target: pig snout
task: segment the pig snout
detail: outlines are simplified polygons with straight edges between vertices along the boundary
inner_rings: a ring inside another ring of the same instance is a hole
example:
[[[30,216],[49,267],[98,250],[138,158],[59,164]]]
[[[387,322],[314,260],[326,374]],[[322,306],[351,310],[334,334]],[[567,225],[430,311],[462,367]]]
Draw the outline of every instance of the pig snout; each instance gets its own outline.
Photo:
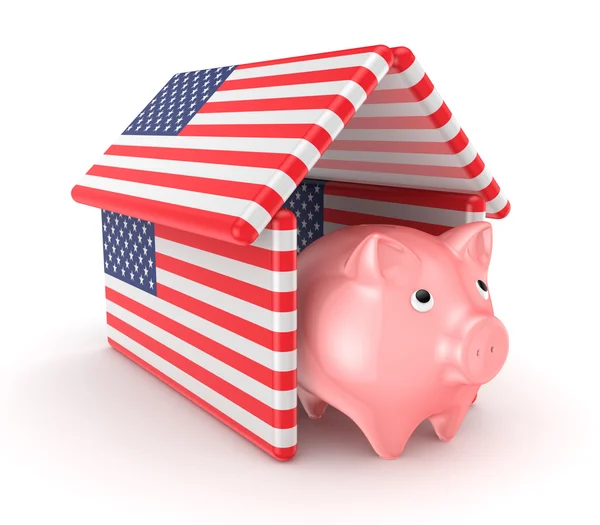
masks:
[[[498,374],[506,360],[508,352],[508,334],[503,324],[495,317],[479,319],[468,331],[464,340],[461,355],[461,369],[468,384],[475,385],[481,385],[490,381]]]

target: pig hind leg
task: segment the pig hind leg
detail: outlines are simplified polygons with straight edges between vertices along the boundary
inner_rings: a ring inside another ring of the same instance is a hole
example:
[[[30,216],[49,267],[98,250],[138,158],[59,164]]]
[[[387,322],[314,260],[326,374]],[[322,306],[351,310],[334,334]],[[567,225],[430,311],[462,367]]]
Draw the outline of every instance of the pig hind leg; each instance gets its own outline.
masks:
[[[322,417],[328,405],[327,403],[322,400],[299,385],[298,386],[298,396],[303,407],[308,415],[312,419],[318,419]]]

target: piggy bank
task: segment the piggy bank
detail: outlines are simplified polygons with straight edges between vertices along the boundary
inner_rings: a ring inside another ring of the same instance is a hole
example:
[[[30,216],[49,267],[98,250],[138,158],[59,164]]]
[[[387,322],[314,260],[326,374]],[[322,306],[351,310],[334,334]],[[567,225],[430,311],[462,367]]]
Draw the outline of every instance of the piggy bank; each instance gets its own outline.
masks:
[[[330,404],[352,419],[364,433],[380,458],[393,459],[400,455],[414,429],[425,419],[430,420],[438,437],[446,442],[455,435],[480,386],[495,377],[505,362],[508,350],[508,337],[504,325],[494,316],[487,281],[487,274],[492,248],[492,228],[486,221],[460,225],[437,237],[409,227],[385,225],[360,225],[337,230],[317,240],[302,253],[298,260],[298,392],[301,404],[311,418],[320,418]]]

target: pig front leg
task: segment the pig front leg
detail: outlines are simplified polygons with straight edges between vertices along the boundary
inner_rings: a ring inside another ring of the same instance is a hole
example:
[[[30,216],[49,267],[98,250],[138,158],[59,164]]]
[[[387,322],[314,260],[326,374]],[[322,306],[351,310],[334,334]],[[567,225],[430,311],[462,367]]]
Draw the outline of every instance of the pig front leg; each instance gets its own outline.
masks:
[[[466,406],[453,407],[446,411],[436,415],[429,417],[429,419],[439,439],[443,441],[450,441],[456,434],[463,421],[470,404],[466,404]]]
[[[385,416],[373,417],[372,414],[363,414],[356,417],[349,416],[357,424],[364,434],[375,452],[381,459],[392,460],[397,459],[402,453],[409,439],[417,425],[399,419],[397,413]]]
[[[327,407],[327,403],[323,401],[319,398],[302,387],[303,386],[298,385],[297,389],[299,399],[306,412],[311,419],[318,419],[322,417]]]

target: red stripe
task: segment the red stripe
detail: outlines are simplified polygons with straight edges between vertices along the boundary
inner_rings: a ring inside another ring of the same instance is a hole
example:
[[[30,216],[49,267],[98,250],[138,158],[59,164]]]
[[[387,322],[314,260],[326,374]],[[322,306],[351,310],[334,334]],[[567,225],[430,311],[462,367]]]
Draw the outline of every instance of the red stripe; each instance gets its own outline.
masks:
[[[476,177],[482,172],[485,166],[478,155],[470,164],[464,167],[457,167],[403,164],[376,162],[366,162],[326,159],[322,158],[315,164],[315,168],[368,172],[438,177],[447,178],[468,179]]]
[[[190,280],[269,310],[276,312],[291,312],[296,310],[296,292],[274,292],[245,282],[177,259],[160,253],[156,253],[156,265],[160,268]]]
[[[500,188],[496,181],[493,178],[489,185],[485,188],[479,191],[479,194],[488,202],[494,200],[498,196],[500,192]]]
[[[393,53],[387,46],[377,45],[378,46],[373,46],[316,54],[293,57],[289,58],[272,60],[252,63],[237,66],[236,70],[241,69],[246,69],[258,67],[274,65],[311,60],[341,56],[345,56],[364,53],[373,52],[378,54],[383,57],[390,67],[394,59]]]
[[[365,104],[407,103],[414,102],[419,102],[425,99],[434,92],[434,87],[426,74],[418,83],[410,88],[401,89],[379,90],[375,90],[368,98]]]
[[[296,270],[296,251],[275,252],[264,248],[253,246],[238,246],[225,242],[194,234],[175,228],[170,228],[160,224],[155,224],[155,236],[208,252],[272,271],[284,272]]]
[[[414,63],[416,59],[414,55],[411,50],[406,47],[397,47],[392,49],[393,57],[393,63],[392,67],[394,72],[401,72],[405,71]]]
[[[246,245],[255,241],[258,236],[256,229],[244,219],[227,215],[127,195],[76,185],[72,191],[72,198],[77,202],[131,216],[170,227],[187,231],[240,245]]]
[[[346,225],[375,224],[391,224],[415,228],[434,235],[438,235],[450,229],[451,227],[439,225],[423,223],[401,219],[382,217],[372,215],[324,208],[324,221],[332,223]]]
[[[274,428],[292,428],[296,426],[296,409],[280,410],[274,409],[237,387],[231,384],[166,346],[107,312],[107,324],[112,327],[192,377],[209,388],[220,394]]]
[[[406,153],[439,154],[454,154],[460,152],[470,143],[464,133],[461,129],[454,138],[447,142],[406,142],[384,141],[350,140],[338,140],[333,142],[329,149],[330,150],[365,151],[383,152]]]
[[[450,210],[481,213],[486,211],[486,201],[478,195],[416,189],[400,188],[339,182],[329,182],[325,184],[324,194],[328,195],[380,201]]]
[[[269,224],[266,229],[277,230],[294,230],[294,237],[297,223],[295,214],[289,210],[285,209],[281,209],[275,215],[272,220]],[[276,252],[279,253],[286,253],[284,252]]]
[[[288,332],[275,332],[206,303],[170,288],[157,282],[157,296],[162,299],[195,315],[209,321],[271,350],[278,352],[296,350],[296,331]]]
[[[147,184],[157,186],[224,196],[253,201],[258,193],[261,192],[262,202],[268,209],[279,209],[284,202],[280,195],[268,186],[243,182],[238,182],[200,177],[193,177],[159,172],[112,167],[99,165],[95,165],[88,171],[88,175]]]
[[[106,299],[116,304],[191,345],[201,350],[224,363],[274,390],[286,391],[296,388],[296,370],[284,372],[275,371],[254,361],[223,345],[159,313],[106,286]]]
[[[191,392],[181,385],[172,380],[167,376],[138,357],[113,340],[108,338],[109,344],[115,349],[177,391],[212,415],[258,447],[280,461],[285,461],[290,459],[295,455],[297,447],[281,448],[274,447],[208,403]]]
[[[202,106],[198,113],[220,113],[265,111],[294,110],[330,109],[346,123],[354,113],[355,109],[351,102],[345,97],[340,95],[323,95],[321,96],[313,96],[250,100],[214,102],[208,102]]]
[[[330,134],[323,128],[315,124],[250,124],[194,125],[190,124],[183,128],[180,134],[181,136],[242,137],[275,138],[302,138],[310,142],[322,153],[325,151],[332,141]]]
[[[383,117],[358,117],[351,120],[345,128],[347,129],[437,129],[448,123],[452,115],[444,102],[439,109],[430,115],[426,116],[405,116]]]
[[[510,202],[507,202],[507,203],[503,209],[497,212],[493,213],[488,213],[487,216],[489,218],[500,219],[506,217],[510,212],[511,207]]]
[[[360,66],[338,68],[326,70],[291,73],[284,74],[242,79],[228,79],[220,86],[219,91],[227,91],[245,89],[319,83],[341,81],[353,81],[360,85],[367,93],[374,89],[377,84],[377,79],[373,73],[367,68]]]

